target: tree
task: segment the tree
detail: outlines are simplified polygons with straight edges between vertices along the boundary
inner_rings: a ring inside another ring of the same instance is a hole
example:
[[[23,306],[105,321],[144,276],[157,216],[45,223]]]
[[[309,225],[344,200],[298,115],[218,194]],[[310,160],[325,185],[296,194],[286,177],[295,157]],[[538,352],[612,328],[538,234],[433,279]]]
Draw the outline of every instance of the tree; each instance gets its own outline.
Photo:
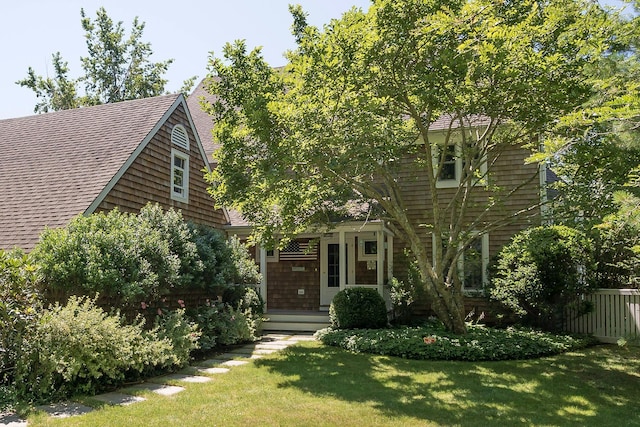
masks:
[[[291,7],[297,48],[287,54],[289,63],[284,70],[273,70],[262,58],[258,49],[248,53],[242,41],[224,46],[225,61],[212,57],[208,91],[218,97],[208,108],[215,121],[214,135],[222,144],[217,169],[207,176],[217,202],[238,208],[255,226],[256,239],[269,243],[275,230],[288,236],[332,219],[336,209],[355,199],[377,206],[396,234],[408,244],[434,311],[450,331],[465,332],[463,296],[456,265],[461,253],[476,237],[470,231],[488,232],[510,221],[513,215],[530,213],[536,205],[516,213],[506,213],[497,220],[492,215],[501,210],[501,202],[519,189],[504,193],[490,186],[496,195],[485,199],[480,215],[470,218],[468,212],[474,201],[472,194],[485,191],[491,184],[494,153],[531,141],[533,135],[586,100],[591,90],[584,77],[585,68],[604,50],[608,15],[593,3],[565,0],[492,2],[488,0],[451,1],[379,0],[366,12],[354,9],[321,29],[307,25],[305,13],[298,7]],[[429,198],[428,225],[413,222],[407,213],[397,175],[406,168],[425,174],[424,196]],[[450,152],[441,148],[452,141],[460,142],[461,151],[453,153],[463,164],[459,186],[443,198],[436,185]],[[448,128],[435,139],[431,130],[437,119],[447,118]],[[433,235],[435,256],[427,245]]]
[[[127,38],[122,21],[114,23],[103,7],[96,12],[96,19],[93,21],[86,16],[84,9],[81,9],[81,23],[85,33],[88,55],[80,58],[85,75],[77,79],[69,79],[67,62],[63,61],[59,52],[53,55],[54,78],[38,76],[30,66],[28,73],[28,77],[15,83],[33,90],[39,100],[33,112],[46,112],[155,96],[163,94],[167,81],[163,77],[173,60],[153,63],[149,60],[152,52],[150,43],[143,43],[141,40],[145,24],[138,21],[137,17],[133,20],[131,34]],[[84,83],[84,95],[80,95],[79,87]]]
[[[617,36],[609,51],[590,66],[590,71],[587,76],[594,89],[591,96],[578,108],[558,120],[557,124],[547,135],[544,152],[538,155],[537,159],[546,158],[559,176],[555,189],[559,191],[554,206],[554,216],[557,221],[589,232],[608,215],[613,214],[618,208],[614,195],[621,190],[640,195],[640,183],[637,179],[640,168],[640,132],[640,60],[638,48],[640,41],[640,17],[624,18],[615,12],[611,21]]]

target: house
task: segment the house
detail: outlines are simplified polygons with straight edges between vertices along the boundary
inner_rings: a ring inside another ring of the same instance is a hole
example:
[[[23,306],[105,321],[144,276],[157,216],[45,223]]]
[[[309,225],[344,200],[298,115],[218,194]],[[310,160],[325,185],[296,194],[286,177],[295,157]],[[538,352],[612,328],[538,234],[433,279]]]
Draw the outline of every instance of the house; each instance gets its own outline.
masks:
[[[374,288],[388,299],[387,281],[394,276],[406,277],[408,268],[404,252],[408,244],[395,234],[386,222],[372,217],[356,215],[336,222],[332,227],[299,235],[284,248],[269,250],[255,248],[254,255],[263,275],[260,291],[266,302],[267,314],[271,321],[267,328],[279,329],[288,328],[311,329],[328,321],[327,313],[333,296],[342,289],[359,286]],[[502,207],[501,215],[522,211],[527,213],[500,228],[479,236],[465,252],[459,265],[466,294],[467,311],[480,312],[486,304],[485,299],[477,297],[486,281],[489,262],[516,232],[540,222],[542,208],[529,209],[540,201],[546,173],[537,165],[524,163],[530,152],[520,147],[510,147],[491,159],[495,180],[491,185],[510,195]],[[416,224],[430,224],[430,204],[425,167],[417,167],[407,158],[406,165],[396,177],[408,216]],[[446,155],[447,164],[443,169],[437,189],[442,200],[450,199],[458,186],[462,165],[455,155]],[[252,226],[237,212],[229,211],[230,223],[225,228],[228,234],[246,238],[251,234]],[[213,125],[211,117],[201,116],[195,123],[206,150],[212,153],[216,148],[211,132]],[[467,214],[469,218],[478,217],[492,194],[481,189],[475,193]],[[197,111],[202,98],[212,100],[201,82],[187,100],[191,111]],[[435,137],[448,126],[448,120],[441,120],[431,126]],[[433,242],[425,226],[425,241]],[[478,119],[477,126],[482,126],[482,117]],[[457,147],[446,147],[454,153]],[[486,220],[496,219],[490,216]]]
[[[220,228],[229,222],[226,211],[216,208],[206,189],[202,171],[210,166],[183,95],[163,96],[63,111],[12,119],[0,120],[0,149],[3,154],[0,164],[0,249],[21,248],[29,252],[35,246],[43,229],[65,226],[74,216],[118,209],[125,212],[137,212],[148,202],[158,203],[165,208],[180,209],[185,219]]]

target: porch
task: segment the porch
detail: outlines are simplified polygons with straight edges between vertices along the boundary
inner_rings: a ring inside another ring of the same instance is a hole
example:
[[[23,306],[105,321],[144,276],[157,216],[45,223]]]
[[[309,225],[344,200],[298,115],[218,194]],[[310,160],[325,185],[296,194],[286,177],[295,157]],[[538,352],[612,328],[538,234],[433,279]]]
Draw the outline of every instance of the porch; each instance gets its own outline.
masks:
[[[393,235],[381,221],[343,223],[329,232],[301,234],[287,246],[272,250],[257,248],[256,257],[260,266],[261,276],[259,292],[266,304],[265,310],[269,319],[267,330],[311,330],[316,326],[320,326],[314,330],[328,326],[328,310],[334,296],[341,290],[354,287],[364,287],[376,289],[389,304],[388,291],[385,285],[393,275]]]

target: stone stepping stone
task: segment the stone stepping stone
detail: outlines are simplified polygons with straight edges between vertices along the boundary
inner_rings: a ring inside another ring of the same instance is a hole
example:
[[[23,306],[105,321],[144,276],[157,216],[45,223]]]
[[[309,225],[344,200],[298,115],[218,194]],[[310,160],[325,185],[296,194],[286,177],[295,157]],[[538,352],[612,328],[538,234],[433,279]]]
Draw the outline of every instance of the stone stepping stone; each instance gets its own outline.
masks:
[[[290,341],[296,341],[294,342],[303,341],[313,341],[317,340],[312,336],[314,335],[295,335],[290,338]]]
[[[249,363],[249,361],[243,360],[230,360],[221,364],[222,366],[226,366],[231,367],[244,365]]]
[[[198,376],[178,374],[173,374],[165,376],[156,378],[161,382],[170,381],[178,381],[190,383],[203,383],[211,381],[211,378],[203,376]]]
[[[230,353],[233,354],[244,354],[249,355],[253,353],[254,349],[253,347],[243,347],[232,350]]]
[[[76,402],[60,402],[56,403],[37,406],[36,409],[42,411],[46,413],[50,416],[58,418],[65,418],[73,416],[80,415],[93,411],[93,408],[86,406]],[[0,425],[2,421],[0,418]]]
[[[145,401],[146,399],[140,396],[135,396],[122,393],[114,392],[93,396],[93,398],[99,401],[104,402],[110,405],[128,405],[139,402]]]
[[[204,367],[213,367],[217,365],[219,365],[229,360],[230,359],[209,359],[201,362],[197,362],[200,364]]]
[[[261,340],[264,341],[279,340],[288,338],[291,335],[281,334],[268,334],[261,337]]]
[[[126,392],[145,391],[150,391],[157,394],[165,396],[170,396],[186,390],[182,387],[163,384],[150,383],[146,382],[141,384],[132,386],[127,388],[122,391]]]
[[[277,343],[273,342],[275,343],[264,343],[258,344],[253,348],[261,350],[267,349],[270,350],[282,350],[293,344],[294,343]]]
[[[202,373],[211,374],[223,374],[229,372],[230,370],[229,368],[215,367],[205,368],[207,367],[196,367],[197,371]]]
[[[4,426],[13,427],[27,427],[27,421],[20,418],[15,414],[4,413],[0,413],[0,425]]]
[[[215,356],[216,359],[223,360],[223,361],[230,360],[234,359],[238,357],[238,354],[230,352],[225,352],[227,353],[220,354]]]

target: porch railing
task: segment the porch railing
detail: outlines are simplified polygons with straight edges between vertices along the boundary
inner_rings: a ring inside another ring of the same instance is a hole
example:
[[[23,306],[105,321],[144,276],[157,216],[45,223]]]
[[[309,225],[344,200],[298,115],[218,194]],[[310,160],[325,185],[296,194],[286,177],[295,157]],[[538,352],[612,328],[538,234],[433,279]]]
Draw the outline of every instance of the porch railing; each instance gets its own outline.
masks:
[[[634,289],[600,289],[584,298],[593,304],[593,309],[590,313],[577,317],[570,312],[565,327],[568,332],[592,334],[602,342],[615,343],[619,338],[632,339],[640,339],[640,290]]]

